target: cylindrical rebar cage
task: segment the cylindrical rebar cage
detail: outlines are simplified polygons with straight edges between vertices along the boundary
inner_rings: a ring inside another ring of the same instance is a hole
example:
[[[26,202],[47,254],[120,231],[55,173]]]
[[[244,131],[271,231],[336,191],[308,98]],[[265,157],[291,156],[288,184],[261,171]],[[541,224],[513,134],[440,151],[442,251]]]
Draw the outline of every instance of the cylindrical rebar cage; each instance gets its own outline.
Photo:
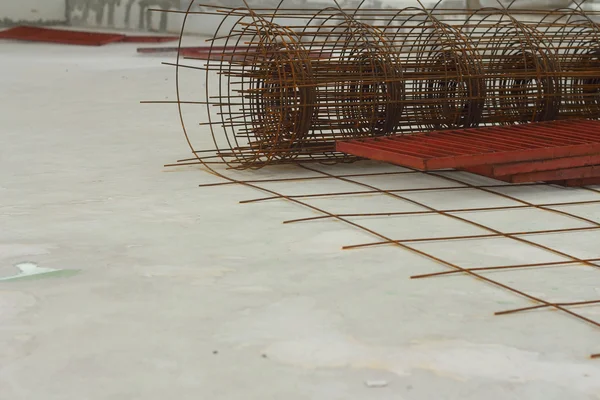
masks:
[[[551,11],[502,8],[488,8],[472,11],[417,7],[398,9],[342,9],[338,5],[319,10],[285,8],[282,0],[278,8],[233,8],[205,6],[201,12],[187,11],[186,20],[200,13],[223,19],[207,48],[194,57],[186,56],[182,46],[178,58],[178,99],[180,111],[183,103],[206,104],[206,117],[199,123],[210,126],[214,148],[212,154],[206,142],[193,134],[187,112],[181,115],[188,141],[196,158],[224,162],[234,168],[259,168],[266,165],[310,160],[335,162],[353,160],[348,156],[334,151],[336,140],[440,130],[526,123],[559,119],[600,118],[600,56],[599,25],[578,7]],[[206,93],[201,102],[182,99],[183,80],[179,75],[181,68],[206,72]]]

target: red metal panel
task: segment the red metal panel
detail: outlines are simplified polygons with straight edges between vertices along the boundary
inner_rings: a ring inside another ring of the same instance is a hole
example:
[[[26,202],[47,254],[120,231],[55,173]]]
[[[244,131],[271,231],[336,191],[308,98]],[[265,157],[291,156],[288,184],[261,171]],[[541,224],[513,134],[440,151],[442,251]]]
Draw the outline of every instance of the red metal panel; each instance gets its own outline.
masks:
[[[600,177],[592,177],[594,178],[589,178],[573,179],[561,181],[552,181],[548,183],[551,183],[556,184],[568,187],[578,187],[585,186],[600,185]]]
[[[137,52],[140,53],[146,54],[147,53],[175,53],[179,51],[179,47],[139,47],[141,48],[137,48]],[[181,48],[184,49],[184,47]]]
[[[179,37],[175,36],[128,36],[123,37],[123,42],[134,43],[158,43],[171,42],[179,40]]]
[[[600,121],[570,120],[535,123],[521,125],[441,131],[405,136],[395,136],[336,142],[336,150],[349,154],[424,170],[471,167],[537,160],[543,160],[600,154]],[[557,161],[558,167],[563,166]]]
[[[499,180],[507,179],[511,175],[495,175],[493,171],[494,165],[478,165],[480,166],[475,166],[460,168],[463,170],[475,174]],[[499,165],[504,165],[503,163]]]
[[[7,39],[27,41],[67,44],[93,46],[98,46],[121,41],[125,38],[125,35],[119,34],[111,34],[55,29],[44,28],[36,27],[20,26],[0,32],[0,39]]]
[[[527,161],[483,166],[473,167],[473,168],[481,171],[486,175],[497,177],[524,173],[544,171],[596,165],[600,165],[600,154],[589,155],[551,159]]]
[[[510,176],[507,181],[513,183],[522,183],[546,181],[552,181],[576,179],[600,177],[600,165],[595,165],[593,166],[579,167],[547,171],[531,172],[532,173],[517,174]]]
[[[390,162],[396,164],[413,167],[422,170],[426,170],[425,160],[418,156],[414,156],[404,153],[400,159],[398,159],[398,153],[393,150],[388,150],[384,147],[380,148],[372,147],[369,143],[358,141],[351,141],[347,142],[336,142],[336,150],[342,152],[360,157],[367,158],[374,160]]]
[[[475,166],[471,167],[461,168],[461,170],[475,174],[498,180],[510,183],[515,183],[510,181],[513,175],[496,176],[492,173],[491,168],[493,166],[483,165]]]
[[[178,40],[178,36],[155,36],[149,35],[135,36],[131,36],[120,34],[78,31],[63,29],[48,28],[25,26],[18,26],[4,31],[0,31],[0,39],[5,39],[53,43],[94,46],[99,46],[116,42],[145,43],[158,43]]]
[[[595,178],[600,177],[600,165],[596,165],[592,166],[580,167],[535,172],[500,176],[495,176],[489,173],[489,169],[484,166],[472,167],[464,168],[465,171],[488,177],[510,183],[552,182],[558,181],[577,180],[588,178]]]

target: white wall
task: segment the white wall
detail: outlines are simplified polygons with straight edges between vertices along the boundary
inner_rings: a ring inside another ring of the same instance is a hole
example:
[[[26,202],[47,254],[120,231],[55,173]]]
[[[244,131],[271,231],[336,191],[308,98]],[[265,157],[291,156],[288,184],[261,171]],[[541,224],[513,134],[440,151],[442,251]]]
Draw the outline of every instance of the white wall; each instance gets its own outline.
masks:
[[[67,8],[71,23],[76,26],[140,30],[141,31],[176,32],[180,31],[183,18],[182,14],[156,12],[148,13],[148,8],[158,9],[183,10],[188,8],[190,0],[67,0]],[[220,21],[219,17],[204,16],[199,17],[190,18],[186,32],[194,33],[213,34]],[[335,4],[333,0],[286,0],[286,5],[297,7],[325,7]],[[244,4],[242,0],[203,0],[198,3],[235,7]],[[259,4],[265,7],[278,5],[279,0],[249,0],[249,4]],[[361,0],[343,0],[352,4],[359,2]],[[197,7],[191,10],[200,10]]]
[[[0,21],[5,19],[12,22],[38,22],[42,21],[49,22],[66,21],[66,0],[0,0]]]
[[[53,22],[69,20],[75,26],[140,30],[145,31],[157,31],[178,32],[181,26],[182,16],[177,14],[152,13],[149,17],[146,8],[169,8],[173,10],[186,9],[191,0],[0,0],[0,22],[4,19],[15,22],[28,21],[32,22],[49,21]],[[212,34],[220,18],[205,17],[190,18],[186,32]],[[513,6],[522,4],[528,7],[552,8],[567,6],[572,0],[517,0]],[[286,0],[285,6],[318,8],[334,4],[334,0]],[[417,0],[368,0],[365,6],[383,7],[388,6],[398,7],[418,4]],[[445,2],[462,8],[469,4],[474,7],[483,6],[498,6],[497,0],[445,0]],[[237,6],[243,4],[242,0],[202,0],[203,4],[217,4],[227,6]],[[265,6],[273,6],[280,0],[248,0],[250,4],[259,4]],[[344,8],[356,5],[361,0],[337,0]],[[430,5],[438,0],[421,0],[426,4]],[[588,0],[586,4],[600,2],[600,0]],[[510,3],[510,0],[501,0],[502,3]]]

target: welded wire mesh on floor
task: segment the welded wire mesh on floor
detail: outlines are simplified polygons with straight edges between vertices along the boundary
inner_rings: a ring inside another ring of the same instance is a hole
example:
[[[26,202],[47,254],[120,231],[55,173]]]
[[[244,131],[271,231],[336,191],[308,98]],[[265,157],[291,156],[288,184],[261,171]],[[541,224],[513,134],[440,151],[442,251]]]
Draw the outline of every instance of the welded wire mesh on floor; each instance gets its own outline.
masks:
[[[597,329],[600,325],[596,310],[600,305],[596,284],[600,266],[600,251],[594,239],[600,237],[600,219],[595,211],[600,204],[600,186],[578,189],[565,198],[563,189],[540,183],[512,186],[459,171],[435,171],[425,172],[389,165],[358,164],[342,168],[322,165],[314,166],[298,164],[293,173],[287,168],[287,177],[244,180],[240,171],[226,171],[220,166],[213,169],[224,181],[200,185],[205,188],[227,185],[241,185],[264,193],[258,197],[250,197],[241,201],[245,206],[265,202],[282,201],[303,207],[313,215],[285,220],[285,224],[314,224],[314,231],[319,232],[327,222],[335,221],[344,224],[347,229],[365,233],[367,242],[345,243],[343,251],[362,251],[392,247],[401,251],[398,256],[390,258],[390,265],[398,265],[396,279],[405,279],[402,252],[417,254],[432,265],[412,279],[439,278],[462,276],[475,278],[482,283],[513,294],[525,301],[507,309],[497,309],[495,315],[501,316],[529,312],[539,313],[554,310]],[[581,353],[582,357],[600,358],[599,348],[588,348],[591,353]],[[532,334],[542,336],[550,334],[538,326]],[[430,289],[434,297],[439,283],[431,280]],[[481,309],[482,317],[488,311]],[[431,307],[436,307],[433,298]]]

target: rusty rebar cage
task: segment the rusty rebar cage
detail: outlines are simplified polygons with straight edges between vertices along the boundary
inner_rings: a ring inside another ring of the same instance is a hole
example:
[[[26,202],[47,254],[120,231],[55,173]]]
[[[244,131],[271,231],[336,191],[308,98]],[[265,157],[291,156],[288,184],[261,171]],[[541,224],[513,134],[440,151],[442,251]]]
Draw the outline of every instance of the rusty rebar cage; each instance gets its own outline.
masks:
[[[497,7],[470,11],[418,6],[401,9],[343,9],[337,4],[320,10],[286,8],[283,0],[277,8],[229,8],[203,5],[199,12],[193,2],[186,13],[182,31],[183,37],[188,19],[200,14],[222,18],[221,23],[204,51],[194,56],[186,56],[181,46],[177,64],[178,103],[186,136],[195,156],[204,162],[224,162],[233,168],[258,168],[271,164],[308,161],[353,161],[347,156],[334,151],[335,140],[375,136],[565,119],[598,119],[600,115],[600,48],[598,24],[577,5],[573,8],[550,11]],[[182,69],[206,73],[204,100],[183,99]],[[205,116],[199,122],[210,127],[213,147],[206,143],[206,129],[195,135],[182,108],[187,104],[206,106]]]

